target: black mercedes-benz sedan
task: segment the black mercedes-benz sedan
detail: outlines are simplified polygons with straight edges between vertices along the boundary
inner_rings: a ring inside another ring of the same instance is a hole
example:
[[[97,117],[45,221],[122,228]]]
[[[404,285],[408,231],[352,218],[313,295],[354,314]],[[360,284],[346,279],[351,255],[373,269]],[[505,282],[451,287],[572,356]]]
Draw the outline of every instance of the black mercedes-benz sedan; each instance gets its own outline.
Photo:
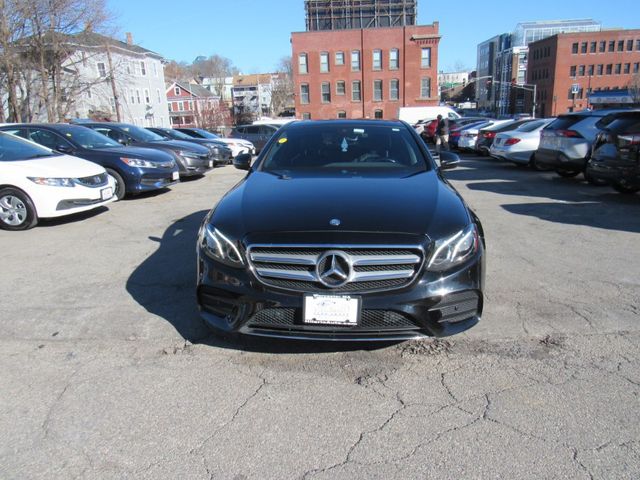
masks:
[[[478,323],[483,309],[484,263],[484,235],[480,221],[445,178],[442,170],[454,167],[459,160],[455,154],[443,152],[438,166],[423,142],[407,123],[373,120],[297,121],[284,126],[272,137],[252,166],[250,155],[239,155],[234,161],[235,166],[249,172],[204,218],[197,244],[197,299],[202,318],[217,334],[241,334],[321,340],[400,340],[425,336],[447,336],[467,329]]]

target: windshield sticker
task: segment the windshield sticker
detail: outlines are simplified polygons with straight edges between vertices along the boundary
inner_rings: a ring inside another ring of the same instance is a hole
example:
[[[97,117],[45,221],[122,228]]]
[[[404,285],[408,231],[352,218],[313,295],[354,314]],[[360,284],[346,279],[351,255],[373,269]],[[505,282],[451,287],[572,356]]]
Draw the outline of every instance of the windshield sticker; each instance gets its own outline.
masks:
[[[283,137],[278,140],[278,143],[281,144],[285,143],[289,140],[287,138]]]
[[[401,130],[397,128],[392,128],[392,131],[397,132],[398,132]]]
[[[359,134],[364,134],[365,130],[363,129],[358,128],[354,128],[354,133]]]
[[[348,151],[348,147],[349,145],[346,138],[343,138],[341,145],[342,152],[345,153]]]
[[[68,137],[72,137],[71,133],[66,133],[67,138]]]

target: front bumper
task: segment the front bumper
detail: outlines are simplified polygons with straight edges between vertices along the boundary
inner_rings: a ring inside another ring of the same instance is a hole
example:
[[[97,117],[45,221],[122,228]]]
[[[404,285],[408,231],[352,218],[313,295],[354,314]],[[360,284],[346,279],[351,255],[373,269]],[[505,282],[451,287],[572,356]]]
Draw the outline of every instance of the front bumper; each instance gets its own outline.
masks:
[[[482,314],[484,298],[484,255],[482,247],[475,257],[456,269],[443,275],[421,270],[416,278],[407,286],[397,290],[369,293],[349,293],[351,297],[360,297],[360,320],[357,326],[343,326],[308,324],[303,323],[302,313],[304,293],[290,291],[264,285],[249,270],[229,267],[213,260],[198,247],[198,269],[197,300],[202,319],[217,331],[262,336],[312,340],[364,341],[377,340],[402,340],[431,336],[447,336],[461,332],[477,324]],[[331,289],[325,293],[331,295]]]
[[[72,188],[66,187],[56,187],[36,185],[29,188],[27,192],[33,201],[39,218],[53,218],[91,210],[98,207],[103,206],[116,200],[115,191],[115,183],[113,179],[109,177],[106,185],[94,187],[89,187],[78,185]],[[103,192],[112,194],[103,199]]]
[[[208,171],[214,168],[215,164],[215,160],[213,156],[209,156],[204,158],[180,157],[179,168],[179,173],[181,177],[196,176],[205,174]]]
[[[165,188],[179,182],[179,172],[176,166],[169,168],[139,168],[134,171],[125,172],[125,182],[127,185],[127,191],[133,193],[140,193]]]

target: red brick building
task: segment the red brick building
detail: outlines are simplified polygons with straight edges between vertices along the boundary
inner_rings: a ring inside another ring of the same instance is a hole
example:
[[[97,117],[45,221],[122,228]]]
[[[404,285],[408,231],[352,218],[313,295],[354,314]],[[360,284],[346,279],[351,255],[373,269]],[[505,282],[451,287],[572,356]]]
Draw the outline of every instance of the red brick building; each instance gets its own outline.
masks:
[[[301,118],[321,119],[342,118],[397,118],[400,107],[438,105],[437,69],[438,64],[439,26],[436,21],[433,25],[418,26],[412,25],[396,27],[358,28],[349,29],[299,32],[292,33],[292,57],[295,91],[296,117]]]
[[[607,97],[601,93],[609,91],[617,93],[626,89],[640,70],[640,30],[604,30],[597,32],[589,32],[560,34],[529,44],[528,75],[528,83],[537,84],[537,116],[553,116],[570,111],[575,111],[602,106],[620,106],[624,103],[610,104],[594,100]]]

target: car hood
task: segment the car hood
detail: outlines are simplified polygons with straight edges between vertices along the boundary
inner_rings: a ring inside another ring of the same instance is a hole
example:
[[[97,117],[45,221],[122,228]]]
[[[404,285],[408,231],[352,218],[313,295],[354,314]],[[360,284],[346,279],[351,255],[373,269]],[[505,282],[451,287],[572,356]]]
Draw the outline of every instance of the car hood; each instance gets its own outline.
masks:
[[[173,157],[168,153],[157,149],[132,146],[125,146],[121,147],[92,149],[90,152],[120,157],[125,156],[133,158],[137,158],[155,161],[158,162],[165,162],[172,161]]]
[[[92,162],[68,155],[58,155],[51,157],[47,157],[21,161],[6,162],[7,167],[19,171],[26,176],[50,177],[63,178],[79,178],[97,175],[105,172],[104,168]]]
[[[182,150],[194,152],[203,155],[208,155],[209,151],[207,147],[199,145],[195,143],[185,141],[177,140],[168,140],[166,141],[146,142],[142,142],[140,146],[146,146],[152,148],[163,148],[170,149],[175,151]]]
[[[469,216],[465,205],[456,191],[434,171],[426,172],[403,177],[373,176],[362,177],[341,175],[327,176],[302,176],[290,179],[258,171],[252,173],[221,200],[213,213],[210,221],[218,228],[239,239],[262,232],[333,232],[402,233],[438,238],[456,232],[469,223]],[[341,222],[339,227],[329,225],[331,219],[337,219]]]

